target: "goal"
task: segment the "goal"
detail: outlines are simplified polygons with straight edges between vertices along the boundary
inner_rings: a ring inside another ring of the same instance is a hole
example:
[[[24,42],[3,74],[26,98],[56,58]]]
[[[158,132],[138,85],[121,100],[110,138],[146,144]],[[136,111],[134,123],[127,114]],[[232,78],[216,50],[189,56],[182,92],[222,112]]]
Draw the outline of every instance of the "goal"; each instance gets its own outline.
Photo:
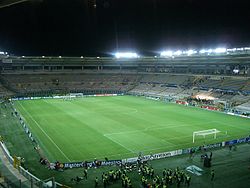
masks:
[[[84,97],[83,93],[70,93],[62,97],[64,101],[65,100],[72,100],[79,97]]]
[[[195,136],[203,136],[205,138],[206,135],[214,134],[214,139],[216,139],[216,134],[220,132],[219,130],[215,129],[211,129],[207,130],[197,131],[193,132],[193,144],[195,141]]]
[[[61,98],[65,101],[72,100],[73,96],[72,98],[72,95],[68,94],[70,95],[66,95]]]

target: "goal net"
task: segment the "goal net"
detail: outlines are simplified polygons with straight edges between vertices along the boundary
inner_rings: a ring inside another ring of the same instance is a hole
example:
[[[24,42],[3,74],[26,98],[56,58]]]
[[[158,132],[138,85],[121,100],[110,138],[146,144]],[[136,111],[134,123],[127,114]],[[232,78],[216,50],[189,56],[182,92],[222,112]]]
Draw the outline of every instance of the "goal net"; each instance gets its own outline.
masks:
[[[208,130],[197,131],[193,132],[193,144],[195,141],[195,137],[198,136],[203,136],[205,138],[206,135],[210,135],[213,134],[214,135],[214,139],[216,139],[217,132],[218,134],[220,131],[216,129],[210,129]]]

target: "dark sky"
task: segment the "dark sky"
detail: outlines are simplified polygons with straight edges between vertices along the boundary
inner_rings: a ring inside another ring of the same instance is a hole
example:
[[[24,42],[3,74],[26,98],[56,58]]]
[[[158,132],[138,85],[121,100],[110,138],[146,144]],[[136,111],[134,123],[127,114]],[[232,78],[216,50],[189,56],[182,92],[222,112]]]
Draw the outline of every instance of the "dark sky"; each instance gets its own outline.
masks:
[[[181,49],[225,46],[223,47],[233,47],[250,46],[250,3],[246,0],[134,0],[96,0],[96,8],[94,5],[94,0],[42,0],[38,3],[34,1],[28,2],[0,9],[0,51],[4,50],[16,55],[32,55],[93,56],[99,55],[106,56],[115,51],[131,49],[141,54],[148,55],[153,55],[163,49]]]

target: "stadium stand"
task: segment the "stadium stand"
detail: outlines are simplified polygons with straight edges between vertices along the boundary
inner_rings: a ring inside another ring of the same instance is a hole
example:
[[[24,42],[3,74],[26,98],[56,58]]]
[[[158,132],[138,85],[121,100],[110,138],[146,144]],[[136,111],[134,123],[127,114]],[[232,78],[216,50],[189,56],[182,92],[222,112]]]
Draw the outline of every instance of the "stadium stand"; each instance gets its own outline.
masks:
[[[19,95],[24,95],[28,96],[57,93],[81,92],[88,93],[126,93],[138,95],[165,97],[170,97],[174,99],[184,99],[196,95],[208,96],[213,97],[221,101],[224,101],[239,105],[248,101],[249,97],[247,92],[250,90],[249,78],[233,77],[209,76],[184,75],[161,73],[157,74],[147,73],[120,73],[109,71],[100,73],[88,71],[88,73],[68,72],[63,73],[61,72],[42,73],[38,72],[26,72],[26,74],[12,73],[6,73],[1,75],[1,80],[0,91],[1,96],[14,94]]]
[[[220,88],[221,84],[221,80],[215,79],[205,78],[205,80],[199,84],[199,87],[209,89],[216,89]]]
[[[241,91],[246,93],[250,93],[250,79],[248,79],[248,80],[245,84],[245,85],[241,90]]]
[[[8,86],[19,93],[31,93],[43,91],[47,91],[68,92],[77,92],[86,90],[93,91],[98,90],[121,91],[126,91],[133,87],[136,81],[137,77],[136,75],[132,75],[122,74],[124,75],[116,74],[100,74],[102,75],[96,74],[31,74],[33,75],[28,74],[24,75],[25,74],[6,74],[3,78],[6,83],[8,83]]]
[[[5,87],[5,85],[1,78],[0,79],[0,98],[7,97],[7,96],[11,96],[15,93]]]
[[[250,101],[248,102],[247,102],[235,107],[235,109],[239,111],[244,112],[250,113]]]
[[[230,78],[226,78],[228,79],[223,79],[223,80],[222,84],[220,88],[223,89],[233,90],[237,91],[241,89],[246,84],[246,80],[236,79]]]

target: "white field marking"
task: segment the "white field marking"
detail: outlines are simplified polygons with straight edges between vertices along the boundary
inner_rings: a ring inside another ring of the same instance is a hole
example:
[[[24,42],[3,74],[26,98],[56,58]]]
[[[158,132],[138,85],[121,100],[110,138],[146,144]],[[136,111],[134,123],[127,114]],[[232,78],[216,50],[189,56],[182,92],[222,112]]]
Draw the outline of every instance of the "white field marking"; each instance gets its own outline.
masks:
[[[155,130],[166,129],[170,128],[183,127],[188,126],[186,125],[178,125],[177,127],[175,124],[171,124],[171,125],[175,125],[176,126],[153,126],[142,129],[132,131],[128,131],[120,132],[110,133],[104,134],[104,136],[108,136],[120,134],[128,134],[132,133],[145,132],[149,130]]]
[[[128,153],[119,153],[111,155],[108,155],[108,154],[105,156],[99,156],[93,157],[96,158],[100,158],[98,159],[106,157],[120,156],[124,155],[131,154],[131,152],[126,152]],[[165,148],[169,148],[165,146],[163,146],[161,147],[155,148],[142,150],[138,150],[138,152],[136,153],[135,151],[136,155],[137,153],[142,152],[148,152],[157,150]],[[180,137],[175,137],[167,139],[168,140],[172,140],[182,138],[186,138],[190,137],[190,138],[193,136],[178,136]],[[181,146],[183,146],[191,144],[191,141],[190,143],[182,144],[174,144],[174,147],[176,147],[180,145]],[[161,152],[164,152],[172,151],[171,149],[169,150],[165,150]],[[88,160],[92,160],[93,158],[88,158],[90,159],[85,159]],[[138,155],[134,156],[134,157],[138,157],[136,156]],[[170,148],[172,148],[171,146]]]
[[[161,146],[163,147],[151,148],[153,149],[138,150],[138,152],[136,153],[143,152],[148,152],[157,150],[165,148],[169,148],[166,146]],[[119,153],[111,155],[108,155],[108,154],[105,156],[98,156],[94,158],[102,158],[109,156],[107,157],[120,156],[129,154],[132,152],[127,152],[129,153]],[[175,137],[167,139],[163,139],[166,141],[166,140],[170,141],[168,140],[173,140],[182,138],[186,138],[190,137],[190,138],[193,136],[178,136],[180,137]],[[180,145],[181,146],[183,146],[191,144],[191,141],[190,143],[182,144],[171,144],[175,146],[173,147],[176,147]],[[163,150],[165,151],[161,151],[164,152],[173,151],[171,150]],[[89,158],[91,159],[85,159],[88,160],[92,160],[93,158]],[[171,146],[170,148],[172,148]],[[136,157],[135,155],[134,157]]]
[[[89,160],[93,160],[93,158],[101,159],[102,158],[108,157],[121,156],[129,154],[131,154],[132,150],[131,152],[122,153],[118,153],[110,155],[108,154],[104,156],[96,156],[92,158],[84,159],[88,161]],[[132,152],[138,154],[139,152],[152,151],[164,148],[166,148],[166,146],[164,146],[160,147],[151,149],[142,150],[138,150],[138,152]],[[174,137],[166,140],[172,140],[180,138],[190,137],[191,139],[191,136],[184,136],[180,137]],[[78,160],[72,160],[74,161],[78,161],[81,159],[76,159]],[[172,144],[172,145],[177,146],[176,144]],[[162,152],[166,152],[168,151],[164,151]],[[138,155],[134,156],[134,157],[138,157],[136,156]],[[165,139],[164,141],[166,141]]]
[[[193,136],[181,136],[179,137],[175,137],[167,139],[164,139],[165,142],[167,142],[173,146],[176,147],[179,145],[186,145],[184,144],[174,144],[170,142],[167,141],[181,138],[186,138],[190,137],[190,138]],[[157,149],[167,148],[167,146],[163,146],[159,147],[150,149],[142,150],[141,151],[141,152],[150,151],[159,150]],[[187,146],[189,144],[188,142]]]
[[[104,134],[104,136],[113,142],[121,146],[127,150],[133,153],[137,153],[136,152],[125,146],[119,142],[116,141],[108,136],[105,136]]]
[[[174,137],[169,139],[165,139],[165,142],[167,142],[171,144],[172,146],[173,147],[177,147],[179,145],[187,145],[191,143],[192,142],[185,144],[172,144],[173,143],[166,141],[169,140],[173,140],[179,138],[185,138],[190,137],[190,138],[193,136],[181,136],[179,137]],[[133,153],[137,153],[136,154],[140,152],[152,151],[157,150],[164,148],[169,148],[166,146],[163,146],[159,147],[155,148],[155,147],[150,149],[140,150],[136,151],[138,152],[134,151],[133,152]],[[113,141],[113,139],[109,138],[109,139]],[[119,154],[117,155],[121,155],[123,154]],[[166,152],[168,151],[163,151]]]
[[[166,146],[161,146],[163,147],[154,148],[150,149],[140,150],[140,152],[154,151],[157,150],[164,148],[170,148]],[[184,144],[174,144],[174,147],[176,148],[178,147],[176,146],[183,146],[191,144],[191,141],[190,143]],[[163,152],[169,152],[177,149],[171,149],[172,150],[165,150],[167,151],[164,150]],[[184,137],[180,137],[178,138],[182,138]],[[172,148],[173,148],[173,147],[169,147]],[[187,137],[186,135],[185,137]]]
[[[108,133],[103,135],[105,136],[109,136],[119,134],[127,134],[132,133],[145,132],[149,130],[158,130],[172,128],[181,127],[185,127],[188,125],[182,124],[183,125],[170,124],[166,124],[166,126],[157,126],[145,127],[147,128],[131,131],[126,131],[122,132]],[[206,122],[208,123],[199,124],[201,123],[197,124],[192,124],[192,126],[202,125],[211,124],[211,122]],[[174,126],[171,126],[172,125]]]
[[[183,146],[191,144],[191,141],[190,143],[182,144],[173,144],[170,142],[167,141],[174,140],[182,138],[188,138],[188,137],[192,138],[192,136],[188,135],[190,136],[182,136],[174,137],[167,139],[163,139],[164,141],[169,143],[173,146],[175,147],[179,146]],[[143,150],[138,150],[137,154],[139,152],[153,151],[165,148],[169,148],[169,146],[165,145],[167,146],[163,146],[155,148],[154,148]]]
[[[26,113],[38,127],[45,135],[46,137],[47,135],[47,137],[55,146],[61,153],[70,163],[71,161],[66,155],[59,147],[52,139],[44,130],[39,124],[29,113],[23,106],[21,103],[19,103],[22,108]]]
[[[127,114],[134,114],[138,112],[139,111],[135,108],[132,108],[132,110],[127,112],[122,112],[120,113]]]

